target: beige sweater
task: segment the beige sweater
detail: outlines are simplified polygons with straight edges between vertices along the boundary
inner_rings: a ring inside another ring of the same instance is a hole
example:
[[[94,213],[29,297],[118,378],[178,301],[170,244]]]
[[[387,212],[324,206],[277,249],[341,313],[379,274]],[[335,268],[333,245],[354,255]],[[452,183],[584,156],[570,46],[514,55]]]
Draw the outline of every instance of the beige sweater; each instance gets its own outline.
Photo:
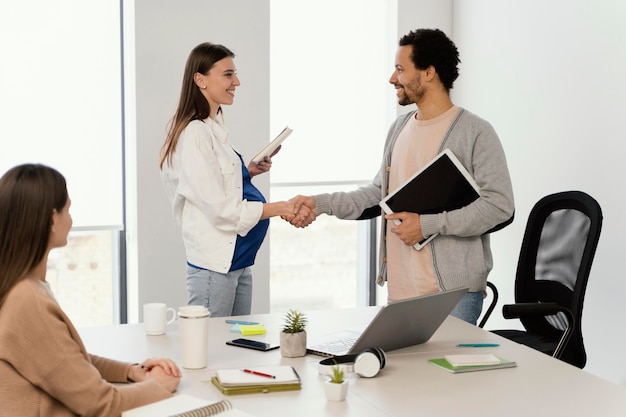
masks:
[[[169,397],[171,393],[156,383],[149,381],[139,383],[113,384],[126,382],[130,364],[88,354],[75,328],[55,300],[45,282],[35,279],[25,279],[12,289],[0,310],[0,417],[111,416],[119,417],[122,411]]]

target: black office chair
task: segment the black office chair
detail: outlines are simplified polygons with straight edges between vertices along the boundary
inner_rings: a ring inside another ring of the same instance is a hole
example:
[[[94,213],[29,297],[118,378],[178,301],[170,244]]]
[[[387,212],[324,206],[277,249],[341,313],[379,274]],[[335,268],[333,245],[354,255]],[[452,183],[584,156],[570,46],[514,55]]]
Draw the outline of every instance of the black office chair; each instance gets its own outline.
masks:
[[[493,330],[492,332],[550,355],[580,368],[586,365],[586,356],[581,329],[582,310],[586,287],[602,226],[602,211],[597,201],[587,194],[579,191],[567,191],[546,196],[536,203],[529,216],[519,256],[515,284],[515,304],[503,306],[503,316],[508,319],[518,318],[526,330]],[[487,320],[488,315],[481,322],[481,328]]]

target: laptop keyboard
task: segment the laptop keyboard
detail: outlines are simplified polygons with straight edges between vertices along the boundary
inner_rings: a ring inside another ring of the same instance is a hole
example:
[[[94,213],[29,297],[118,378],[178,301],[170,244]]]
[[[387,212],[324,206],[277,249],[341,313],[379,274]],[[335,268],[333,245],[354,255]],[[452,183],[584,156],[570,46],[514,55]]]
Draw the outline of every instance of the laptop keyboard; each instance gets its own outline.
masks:
[[[312,351],[334,355],[343,354],[348,351],[357,341],[358,337],[351,337],[349,338],[329,341],[315,345],[309,348]]]

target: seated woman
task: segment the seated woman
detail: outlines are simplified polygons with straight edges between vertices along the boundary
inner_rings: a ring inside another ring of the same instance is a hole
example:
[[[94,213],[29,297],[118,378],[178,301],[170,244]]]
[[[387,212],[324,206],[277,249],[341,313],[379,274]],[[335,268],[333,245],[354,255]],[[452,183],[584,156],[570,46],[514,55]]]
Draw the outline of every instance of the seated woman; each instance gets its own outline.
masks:
[[[120,416],[123,411],[169,397],[179,384],[181,372],[170,359],[149,359],[140,364],[131,364],[88,354],[76,329],[56,301],[46,280],[47,261],[49,250],[65,245],[72,223],[69,198],[64,177],[54,169],[43,165],[26,164],[11,168],[0,180],[0,415],[28,417],[35,416]]]

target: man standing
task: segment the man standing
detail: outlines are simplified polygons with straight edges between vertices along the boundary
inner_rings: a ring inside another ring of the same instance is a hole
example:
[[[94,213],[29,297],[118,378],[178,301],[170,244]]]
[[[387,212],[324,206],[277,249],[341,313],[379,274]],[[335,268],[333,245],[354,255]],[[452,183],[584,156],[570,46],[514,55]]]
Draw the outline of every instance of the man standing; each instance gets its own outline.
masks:
[[[480,188],[480,198],[460,209],[436,214],[396,213],[383,217],[378,284],[388,283],[388,301],[392,301],[467,286],[469,291],[452,312],[454,316],[475,324],[482,310],[483,294],[489,272],[493,265],[488,231],[512,218],[514,211],[513,193],[505,156],[497,134],[489,123],[464,109],[454,105],[449,94],[458,75],[459,54],[455,44],[440,30],[418,29],[401,38],[395,60],[395,69],[389,81],[395,87],[399,105],[416,104],[418,110],[399,116],[389,130],[380,171],[371,184],[354,191],[295,197],[297,206],[305,205],[318,215],[323,213],[345,219],[360,219],[371,217],[381,200],[429,162],[442,150],[449,148],[471,174]],[[433,234],[440,234],[421,250],[414,250],[413,245]],[[294,224],[302,226],[303,215],[293,220]],[[401,220],[399,226],[390,220]]]

